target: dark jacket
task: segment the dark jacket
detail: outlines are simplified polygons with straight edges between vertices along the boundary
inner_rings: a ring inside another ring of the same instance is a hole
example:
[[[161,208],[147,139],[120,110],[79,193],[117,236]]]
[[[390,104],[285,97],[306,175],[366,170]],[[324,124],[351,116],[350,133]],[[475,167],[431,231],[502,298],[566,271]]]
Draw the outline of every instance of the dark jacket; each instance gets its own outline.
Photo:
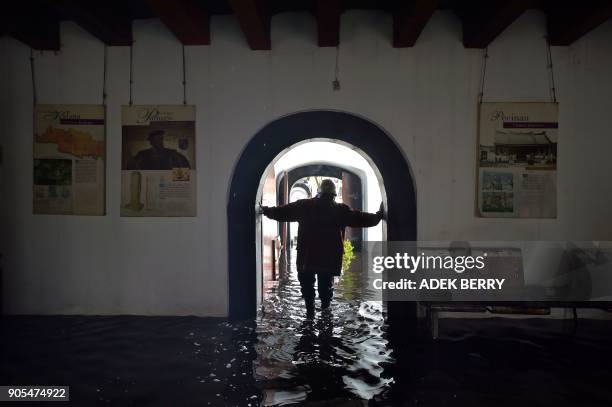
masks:
[[[297,250],[297,266],[298,272],[330,273],[340,276],[342,264],[344,227],[368,227],[375,226],[381,219],[380,215],[354,210],[344,204],[339,204],[331,199],[317,198],[299,200],[284,206],[263,208],[263,213],[269,218],[283,222],[299,222]]]

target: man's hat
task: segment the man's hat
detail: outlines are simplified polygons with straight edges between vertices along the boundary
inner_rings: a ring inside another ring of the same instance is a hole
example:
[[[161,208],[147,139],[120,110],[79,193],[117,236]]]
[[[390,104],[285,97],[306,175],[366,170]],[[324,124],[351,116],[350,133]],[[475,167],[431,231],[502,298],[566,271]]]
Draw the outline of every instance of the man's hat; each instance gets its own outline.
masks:
[[[329,179],[324,179],[319,186],[318,191],[319,195],[320,194],[336,195],[336,187],[333,181]]]

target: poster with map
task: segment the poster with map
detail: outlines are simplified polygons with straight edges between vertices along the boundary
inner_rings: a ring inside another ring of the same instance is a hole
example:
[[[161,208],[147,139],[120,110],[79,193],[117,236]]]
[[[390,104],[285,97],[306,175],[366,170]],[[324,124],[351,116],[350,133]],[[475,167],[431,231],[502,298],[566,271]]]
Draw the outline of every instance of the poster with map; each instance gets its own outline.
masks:
[[[121,216],[196,216],[196,177],[195,142],[195,106],[181,105],[135,105],[122,107],[122,149]]]
[[[478,165],[478,208],[480,216],[485,217],[540,218],[557,218],[557,184],[558,103],[524,102],[513,103],[482,103],[480,107]]]
[[[105,209],[105,105],[37,105],[35,109],[33,155],[33,214],[104,215]]]

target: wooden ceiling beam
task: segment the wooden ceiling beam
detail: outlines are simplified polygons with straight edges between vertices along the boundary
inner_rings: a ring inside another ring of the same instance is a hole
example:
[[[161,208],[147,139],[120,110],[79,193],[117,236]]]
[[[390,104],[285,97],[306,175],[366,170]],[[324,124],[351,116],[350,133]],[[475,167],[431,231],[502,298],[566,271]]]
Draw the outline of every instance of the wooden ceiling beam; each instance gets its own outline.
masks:
[[[35,50],[44,51],[60,51],[60,44],[59,21],[41,20],[35,27],[33,23],[21,25],[10,35]]]
[[[128,46],[132,44],[132,22],[130,18],[122,7],[125,4],[121,2],[106,2],[102,0],[89,1],[71,0],[54,0],[53,2],[61,13],[74,21],[101,41],[110,46]]]
[[[30,22],[30,23],[19,24],[19,26],[13,30],[6,32],[5,34],[13,37],[35,50],[44,51],[60,51],[59,21],[42,20],[35,25]]]
[[[339,45],[340,35],[340,27],[341,15],[343,11],[343,0],[316,0],[315,11],[318,33],[318,47],[335,47]]]
[[[399,48],[404,47],[412,47],[415,43],[424,28],[438,6],[438,0],[414,0],[393,12],[393,47]]]
[[[265,7],[264,0],[229,0],[231,6],[249,45],[252,50],[271,50],[270,25],[270,16]]]
[[[201,1],[193,0],[148,0],[148,4],[161,20],[174,34],[183,45],[210,45],[210,22],[209,15]]]
[[[547,29],[549,44],[557,46],[566,46],[571,44],[586,34],[612,17],[612,1],[606,0],[581,0],[583,1],[572,3],[561,2],[555,3],[551,3],[547,11]]]
[[[43,2],[38,1],[33,4],[26,4],[20,3],[14,4],[4,9],[1,20],[3,34],[13,37],[33,49],[41,51],[59,51],[60,47],[60,35],[59,18],[54,11]]]
[[[531,4],[531,0],[502,0],[493,2],[492,1],[484,2],[469,2],[472,9],[463,11],[463,43],[466,48],[485,48],[500,34],[520,16],[524,13]]]

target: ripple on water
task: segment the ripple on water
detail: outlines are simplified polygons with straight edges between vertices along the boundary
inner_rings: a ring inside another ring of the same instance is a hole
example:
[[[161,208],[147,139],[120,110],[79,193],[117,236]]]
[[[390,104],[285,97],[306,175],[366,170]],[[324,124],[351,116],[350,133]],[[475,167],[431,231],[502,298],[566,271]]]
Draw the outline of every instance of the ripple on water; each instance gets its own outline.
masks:
[[[349,270],[336,282],[332,312],[318,312],[314,320],[305,319],[305,310],[294,264],[290,272],[279,281],[277,286],[269,288],[257,321],[258,342],[256,346],[258,356],[255,365],[256,377],[265,394],[264,405],[285,405],[307,400],[358,399],[370,399],[385,390],[394,380],[381,377],[383,364],[392,362],[391,351],[385,338],[385,325],[381,301],[371,300],[371,292],[367,292],[367,281],[357,272]]]

